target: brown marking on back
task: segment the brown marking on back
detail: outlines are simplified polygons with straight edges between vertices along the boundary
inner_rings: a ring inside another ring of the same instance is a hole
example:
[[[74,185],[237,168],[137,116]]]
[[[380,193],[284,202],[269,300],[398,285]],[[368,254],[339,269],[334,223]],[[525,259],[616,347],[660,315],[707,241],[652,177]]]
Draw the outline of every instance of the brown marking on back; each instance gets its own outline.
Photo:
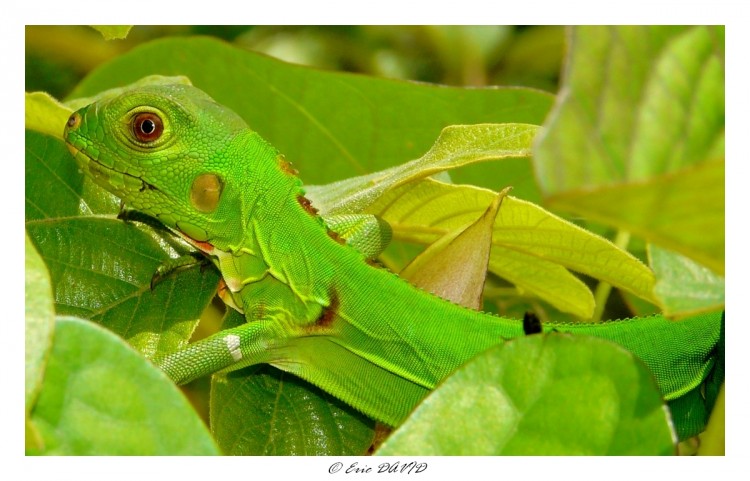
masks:
[[[261,302],[257,304],[255,304],[252,308],[252,319],[264,319],[266,315],[266,307],[265,303]]]
[[[334,230],[327,229],[327,233],[329,237],[336,241],[338,243],[342,245],[346,245],[346,240],[340,236],[337,232],[333,231]]]
[[[311,201],[302,195],[298,195],[297,198],[298,203],[302,206],[305,211],[312,216],[317,216],[318,212],[312,205]]]
[[[368,258],[364,261],[369,265],[376,268],[383,269],[385,268],[385,265],[380,261],[381,260]]]
[[[316,332],[329,330],[333,324],[334,320],[338,313],[339,305],[340,305],[338,296],[335,290],[331,290],[329,295],[330,299],[330,302],[328,306],[323,308],[322,312],[315,322],[307,327],[308,332]]]
[[[290,176],[297,176],[299,172],[292,166],[291,162],[287,161],[283,154],[279,154],[276,159],[279,167],[284,173]]]

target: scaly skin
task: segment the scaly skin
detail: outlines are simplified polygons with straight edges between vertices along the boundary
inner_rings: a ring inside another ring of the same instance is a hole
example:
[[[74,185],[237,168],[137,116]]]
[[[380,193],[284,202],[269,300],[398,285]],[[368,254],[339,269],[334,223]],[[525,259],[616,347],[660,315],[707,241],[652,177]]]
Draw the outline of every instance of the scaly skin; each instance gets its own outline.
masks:
[[[231,111],[218,105],[198,89],[184,85],[155,85],[136,88],[79,110],[69,119],[65,135],[69,148],[84,172],[133,208],[153,216],[207,254],[218,267],[229,289],[228,303],[245,313],[247,324],[226,330],[154,361],[177,383],[184,383],[201,376],[265,362],[306,379],[372,417],[395,427],[436,384],[466,360],[502,340],[524,335],[522,322],[465,309],[418,289],[393,274],[366,264],[362,254],[332,233],[303,197],[302,184],[280,154]],[[723,350],[723,315],[711,313],[675,323],[659,316],[596,324],[544,324],[544,330],[592,335],[618,343],[646,362],[666,399],[674,402],[697,394],[709,376],[714,384],[723,382],[723,358],[717,360],[717,349]],[[682,437],[700,431],[705,418],[678,428]]]

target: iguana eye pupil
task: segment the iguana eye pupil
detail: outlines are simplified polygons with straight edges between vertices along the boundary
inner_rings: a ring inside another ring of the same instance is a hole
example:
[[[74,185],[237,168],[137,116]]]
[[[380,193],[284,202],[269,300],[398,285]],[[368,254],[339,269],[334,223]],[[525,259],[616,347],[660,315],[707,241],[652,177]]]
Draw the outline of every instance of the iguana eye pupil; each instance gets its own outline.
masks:
[[[153,113],[148,112],[146,113],[140,113],[134,116],[132,126],[133,133],[137,140],[145,143],[149,143],[159,139],[163,131],[163,123],[160,117]]]

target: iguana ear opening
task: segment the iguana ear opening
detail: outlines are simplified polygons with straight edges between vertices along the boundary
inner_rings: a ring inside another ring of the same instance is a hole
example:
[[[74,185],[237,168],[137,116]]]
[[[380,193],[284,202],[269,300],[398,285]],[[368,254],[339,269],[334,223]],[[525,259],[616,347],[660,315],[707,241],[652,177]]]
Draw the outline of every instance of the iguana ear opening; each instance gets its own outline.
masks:
[[[190,192],[190,200],[192,205],[201,212],[208,213],[213,212],[218,206],[223,188],[223,183],[220,177],[215,174],[205,173],[196,177],[192,184]]]

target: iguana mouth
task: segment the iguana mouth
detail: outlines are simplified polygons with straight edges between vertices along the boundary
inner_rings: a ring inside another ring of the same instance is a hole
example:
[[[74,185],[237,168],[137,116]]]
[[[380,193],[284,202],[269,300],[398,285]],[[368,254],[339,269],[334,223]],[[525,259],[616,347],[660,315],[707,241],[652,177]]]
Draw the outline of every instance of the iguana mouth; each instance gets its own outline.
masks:
[[[96,159],[66,140],[66,144],[68,149],[81,166],[86,168],[91,174],[93,178],[102,180],[108,183],[108,185],[112,185],[109,179],[114,175],[119,175],[125,178],[132,179],[142,184],[138,189],[139,192],[150,190],[159,191],[157,187],[140,177],[106,166]],[[133,183],[125,181],[124,184],[132,186]]]

